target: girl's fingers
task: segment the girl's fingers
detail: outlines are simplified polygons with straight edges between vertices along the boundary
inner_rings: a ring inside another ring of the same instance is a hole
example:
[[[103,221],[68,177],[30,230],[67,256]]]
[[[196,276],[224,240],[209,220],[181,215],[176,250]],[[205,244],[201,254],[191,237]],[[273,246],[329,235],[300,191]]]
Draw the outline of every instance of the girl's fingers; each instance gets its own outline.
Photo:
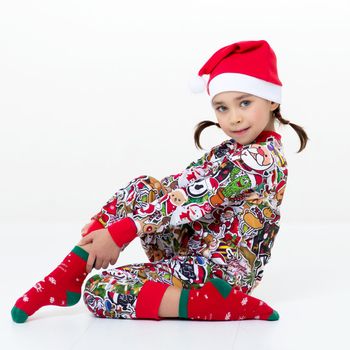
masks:
[[[101,269],[103,262],[103,260],[102,259],[97,257],[96,260],[95,265],[95,269],[99,270],[100,269]]]
[[[110,261],[111,265],[115,265],[118,260],[119,256],[119,252],[120,253],[118,250],[116,257],[115,255]]]
[[[93,240],[93,235],[91,234],[92,235],[88,235],[82,238],[80,242],[80,245],[84,245],[92,242]]]
[[[91,252],[90,251],[89,255],[86,268],[87,273],[90,273],[91,272],[94,265],[95,260],[96,256],[95,253]]]
[[[107,269],[109,265],[109,261],[107,260],[105,260],[102,265],[103,270],[104,269]]]

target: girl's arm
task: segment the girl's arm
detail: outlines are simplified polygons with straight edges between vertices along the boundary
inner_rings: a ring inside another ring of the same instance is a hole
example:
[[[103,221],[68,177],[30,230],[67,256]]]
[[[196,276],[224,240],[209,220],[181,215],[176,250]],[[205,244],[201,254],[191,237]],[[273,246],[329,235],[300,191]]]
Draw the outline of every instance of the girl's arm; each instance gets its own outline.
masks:
[[[114,223],[107,228],[119,246],[121,244],[126,245],[136,237],[161,232],[170,225],[176,226],[195,221],[209,213],[215,208],[233,200],[243,200],[248,193],[255,192],[262,192],[272,187],[275,173],[275,163],[271,152],[264,144],[244,145],[240,150],[231,152],[218,162],[205,162],[201,165],[186,169],[173,177],[177,179],[176,188],[150,203],[146,203],[140,208],[135,208],[131,216]]]
[[[222,143],[216,146],[212,147],[209,151],[204,153],[200,158],[195,161],[193,161],[184,169],[186,170],[195,167],[207,167],[207,162],[209,162],[213,157],[214,159],[219,148],[224,146],[226,142],[227,141],[223,141]],[[100,223],[98,218],[101,213],[102,212],[100,212],[91,217],[91,221],[83,227],[81,231],[81,235],[84,237],[91,232],[105,227],[104,226],[101,222]],[[165,177],[159,182],[162,182],[169,183],[173,181],[173,176],[175,175],[172,175]]]

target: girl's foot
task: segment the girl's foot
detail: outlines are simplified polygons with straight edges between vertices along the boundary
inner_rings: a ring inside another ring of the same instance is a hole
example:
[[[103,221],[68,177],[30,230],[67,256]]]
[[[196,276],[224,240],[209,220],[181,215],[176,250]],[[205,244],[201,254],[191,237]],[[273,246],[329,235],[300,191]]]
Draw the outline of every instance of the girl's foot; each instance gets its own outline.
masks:
[[[42,280],[38,282],[20,298],[16,302],[11,311],[13,321],[17,323],[22,323],[26,321],[28,317],[42,307],[47,305],[66,306],[71,306],[76,304],[81,298],[81,288],[86,276],[86,264],[89,254],[79,246],[75,246],[73,250],[68,254],[58,267],[54,270]]]

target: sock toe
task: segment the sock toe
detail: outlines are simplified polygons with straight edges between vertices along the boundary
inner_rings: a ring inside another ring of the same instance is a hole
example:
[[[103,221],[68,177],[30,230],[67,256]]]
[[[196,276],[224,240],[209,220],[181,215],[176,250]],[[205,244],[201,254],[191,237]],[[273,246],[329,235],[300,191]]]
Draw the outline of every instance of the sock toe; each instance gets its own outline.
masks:
[[[24,311],[20,309],[15,306],[14,306],[11,311],[12,318],[14,322],[19,323],[23,323],[27,320],[28,316]]]
[[[268,320],[270,321],[274,321],[279,319],[279,315],[277,311],[275,310],[274,309],[272,313],[269,317]]]

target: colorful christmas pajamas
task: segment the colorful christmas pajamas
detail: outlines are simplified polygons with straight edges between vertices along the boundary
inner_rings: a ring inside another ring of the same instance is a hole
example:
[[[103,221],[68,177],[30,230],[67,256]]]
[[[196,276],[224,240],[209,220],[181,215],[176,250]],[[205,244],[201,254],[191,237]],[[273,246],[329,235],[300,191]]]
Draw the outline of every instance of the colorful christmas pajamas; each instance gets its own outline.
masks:
[[[183,172],[165,177],[159,181],[152,176],[144,175],[131,180],[125,187],[119,189],[93,218],[105,227],[109,227],[123,218],[127,217],[132,218],[137,228],[137,235],[150,262],[131,264],[104,271],[91,277],[86,283],[83,298],[89,310],[99,317],[118,318],[135,318],[135,310],[138,300],[138,295],[146,281],[160,282],[184,288],[201,288],[209,278],[220,278],[249,295],[262,279],[264,267],[270,259],[272,246],[279,230],[280,210],[287,179],[288,171],[280,134],[272,131],[263,131],[251,144],[243,146],[230,139],[214,147],[200,158],[186,167]],[[127,243],[121,249],[126,249]]]

